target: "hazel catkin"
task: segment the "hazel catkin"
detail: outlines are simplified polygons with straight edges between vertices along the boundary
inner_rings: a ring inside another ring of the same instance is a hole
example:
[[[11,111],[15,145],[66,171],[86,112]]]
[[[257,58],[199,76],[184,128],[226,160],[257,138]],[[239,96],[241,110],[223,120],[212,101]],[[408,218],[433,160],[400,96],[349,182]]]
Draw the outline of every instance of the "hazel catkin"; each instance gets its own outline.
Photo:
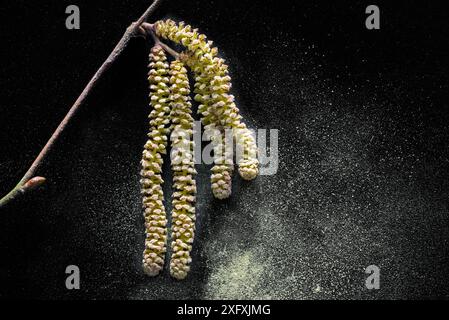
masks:
[[[170,111],[169,102],[170,97],[169,80],[169,67],[166,56],[163,50],[160,46],[156,46],[151,49],[148,78],[150,86],[150,103],[153,109],[149,115],[149,123],[150,127],[146,144],[142,155],[141,186],[141,192],[143,196],[143,202],[146,233],[145,247],[143,255],[143,264],[144,272],[151,276],[157,275],[163,267],[165,258],[167,234],[167,221],[165,208],[163,203],[164,199],[163,191],[161,186],[163,182],[161,175],[163,162],[162,155],[166,153],[167,139],[170,121],[169,116]]]
[[[190,269],[189,265],[192,260],[190,254],[194,238],[196,217],[195,216],[196,188],[195,177],[196,172],[194,163],[193,119],[190,98],[190,91],[188,75],[183,63],[178,60],[174,60],[170,66],[171,112],[172,130],[170,139],[172,148],[171,156],[173,176],[172,217],[172,242],[171,246],[172,250],[170,265],[170,274],[175,278],[180,280],[185,278]]]

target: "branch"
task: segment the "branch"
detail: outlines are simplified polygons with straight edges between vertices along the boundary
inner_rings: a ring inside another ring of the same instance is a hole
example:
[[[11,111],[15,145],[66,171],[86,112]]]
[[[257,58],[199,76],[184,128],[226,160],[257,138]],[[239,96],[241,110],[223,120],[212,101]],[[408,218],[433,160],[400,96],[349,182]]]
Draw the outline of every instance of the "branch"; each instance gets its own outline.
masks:
[[[84,102],[92,90],[96,85],[98,81],[116,60],[127,46],[131,38],[137,35],[141,30],[141,26],[156,9],[163,0],[154,0],[153,2],[136,22],[132,23],[127,29],[120,40],[107,58],[91,79],[75,102],[39,154],[23,177],[19,182],[7,195],[0,199],[0,208],[18,196],[45,183],[45,178],[41,177],[34,177],[36,171],[45,157],[51,149],[57,139],[61,134],[78,109]]]
[[[154,25],[144,22],[141,26],[142,31],[150,35],[152,38],[155,44],[155,46],[158,45],[165,51],[173,57],[173,58],[178,59],[180,55],[179,53],[167,45],[168,44],[163,43],[155,33],[154,29]]]

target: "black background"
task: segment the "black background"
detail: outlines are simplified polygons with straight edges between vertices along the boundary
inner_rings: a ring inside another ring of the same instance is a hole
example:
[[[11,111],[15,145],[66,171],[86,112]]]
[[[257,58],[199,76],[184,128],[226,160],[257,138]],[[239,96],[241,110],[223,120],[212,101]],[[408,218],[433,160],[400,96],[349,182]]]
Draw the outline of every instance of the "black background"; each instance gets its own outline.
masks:
[[[210,36],[229,63],[234,89],[243,115],[251,127],[279,129],[280,170],[276,176],[264,176],[249,184],[236,177],[233,198],[224,202],[215,201],[209,192],[207,167],[200,166],[198,204],[200,214],[192,272],[186,281],[178,283],[165,274],[152,280],[142,274],[143,225],[139,192],[139,164],[141,149],[145,141],[147,106],[146,64],[150,42],[136,38],[97,87],[38,172],[49,180],[45,187],[0,209],[0,297],[40,298],[141,298],[145,299],[200,298],[440,298],[448,296],[448,137],[448,14],[441,2],[375,2],[381,9],[381,30],[368,31],[365,27],[367,1],[166,1],[151,20],[167,17],[188,22]],[[6,193],[19,180],[84,87],[131,22],[141,14],[151,1],[45,1],[3,2],[0,8],[0,193]],[[216,274],[228,275],[233,259],[245,251],[250,262],[241,266],[254,281],[248,286],[240,275],[228,278],[243,285],[233,289]],[[376,263],[382,270],[381,290],[373,292],[364,288],[365,266]],[[81,267],[82,290],[65,290],[65,266],[73,264]],[[81,30],[65,29],[65,8],[74,3],[81,9]]]

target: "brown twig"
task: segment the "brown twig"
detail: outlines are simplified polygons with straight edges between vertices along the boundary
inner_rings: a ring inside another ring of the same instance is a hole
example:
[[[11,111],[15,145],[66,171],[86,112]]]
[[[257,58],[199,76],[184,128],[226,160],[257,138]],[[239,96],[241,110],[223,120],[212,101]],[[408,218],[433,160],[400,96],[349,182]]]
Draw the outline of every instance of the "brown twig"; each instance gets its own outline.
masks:
[[[163,0],[154,0],[153,2],[136,22],[132,23],[127,29],[122,37],[113,50],[91,79],[75,102],[39,154],[23,177],[19,182],[7,195],[0,199],[0,208],[15,198],[19,195],[37,187],[45,182],[45,178],[41,177],[34,177],[36,171],[54,144],[76,112],[86,99],[99,80],[103,75],[112,65],[127,46],[131,38],[137,35],[141,30],[141,26],[156,9]]]
[[[145,23],[142,23],[141,27],[145,33],[150,35],[152,38],[155,44],[155,46],[158,45],[165,51],[173,57],[173,58],[178,59],[180,54],[166,44],[161,41],[155,33],[154,30],[154,25],[149,23],[143,22]]]

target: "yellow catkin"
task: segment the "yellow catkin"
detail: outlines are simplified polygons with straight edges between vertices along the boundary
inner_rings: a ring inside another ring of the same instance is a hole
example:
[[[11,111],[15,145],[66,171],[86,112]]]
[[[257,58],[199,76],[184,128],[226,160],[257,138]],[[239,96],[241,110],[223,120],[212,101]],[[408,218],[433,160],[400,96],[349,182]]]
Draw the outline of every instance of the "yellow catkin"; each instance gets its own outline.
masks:
[[[170,264],[170,274],[177,279],[184,279],[187,275],[190,269],[189,265],[192,260],[190,255],[194,238],[195,226],[195,211],[196,191],[194,159],[193,122],[190,98],[190,91],[188,75],[183,63],[178,60],[171,62],[170,70],[171,108],[172,133],[170,138],[172,146],[171,157],[173,174],[172,227],[172,252]]]
[[[228,73],[228,68],[223,59],[217,57],[218,52],[217,48],[212,47],[212,42],[207,40],[206,36],[182,22],[178,24],[171,20],[166,20],[155,23],[155,31],[158,36],[183,45],[188,49],[189,54],[185,55],[187,63],[195,73],[198,86],[195,87],[195,92],[200,92],[194,98],[203,105],[199,110],[207,122],[215,123],[216,128],[220,126],[224,129],[230,128],[237,145],[241,150],[241,156],[238,160],[239,174],[245,179],[250,180],[255,178],[258,174],[259,163],[257,159],[257,148],[254,137],[246,126],[241,120],[241,117],[234,101],[234,96],[229,94],[231,87],[231,79]]]
[[[212,168],[211,182],[211,186],[214,196],[219,199],[226,199],[231,195],[232,187],[232,174],[234,166],[229,144],[227,149],[225,148],[226,144],[226,133],[220,121],[216,111],[213,107],[213,101],[209,98],[211,94],[211,89],[209,85],[209,76],[200,65],[196,65],[195,60],[183,55],[182,58],[188,64],[195,74],[195,85],[194,89],[195,95],[195,100],[200,103],[198,111],[202,116],[201,120],[204,126],[205,132],[211,141],[214,152],[214,164]]]
[[[153,110],[150,112],[149,119],[150,128],[148,135],[148,140],[144,147],[142,162],[141,179],[141,190],[143,197],[143,202],[146,232],[145,248],[143,255],[143,264],[144,272],[151,276],[157,275],[163,267],[165,258],[167,234],[167,221],[165,209],[163,203],[164,197],[161,185],[163,182],[161,175],[163,162],[162,155],[166,153],[167,139],[170,121],[169,119],[170,109],[169,67],[165,53],[160,46],[156,46],[151,49],[148,79],[150,86],[150,102]]]

